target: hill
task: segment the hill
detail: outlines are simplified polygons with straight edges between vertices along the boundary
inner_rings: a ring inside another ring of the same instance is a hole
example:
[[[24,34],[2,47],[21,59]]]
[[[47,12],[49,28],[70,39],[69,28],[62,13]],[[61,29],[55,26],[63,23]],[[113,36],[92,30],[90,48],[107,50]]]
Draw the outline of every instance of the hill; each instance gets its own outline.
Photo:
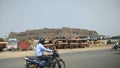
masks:
[[[32,30],[27,30],[24,32],[17,32],[19,33],[15,32],[11,32],[8,37],[9,38],[18,38],[19,40],[26,39],[39,39],[40,37],[49,38],[60,37],[71,38],[77,36],[87,36],[85,35],[90,36],[95,36],[99,34],[95,31],[87,30],[88,29],[84,29],[72,28],[64,27],[62,28],[47,28]]]

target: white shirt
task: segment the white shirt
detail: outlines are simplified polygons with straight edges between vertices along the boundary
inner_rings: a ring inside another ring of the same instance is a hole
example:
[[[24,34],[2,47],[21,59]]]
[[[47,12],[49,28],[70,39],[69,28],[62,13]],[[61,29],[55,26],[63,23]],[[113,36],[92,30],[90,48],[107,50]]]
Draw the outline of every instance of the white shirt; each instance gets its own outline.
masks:
[[[44,54],[43,53],[46,51],[49,52],[53,51],[51,50],[46,48],[40,43],[39,43],[36,48],[36,53],[35,51],[36,55],[36,56],[40,56]]]

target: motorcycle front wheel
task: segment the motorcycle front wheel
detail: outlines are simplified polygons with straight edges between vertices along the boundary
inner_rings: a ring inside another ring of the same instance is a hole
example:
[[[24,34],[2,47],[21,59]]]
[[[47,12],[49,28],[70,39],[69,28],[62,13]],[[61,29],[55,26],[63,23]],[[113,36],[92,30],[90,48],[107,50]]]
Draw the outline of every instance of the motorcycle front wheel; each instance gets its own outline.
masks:
[[[53,68],[65,68],[65,62],[62,60],[60,60],[58,61],[53,64]]]

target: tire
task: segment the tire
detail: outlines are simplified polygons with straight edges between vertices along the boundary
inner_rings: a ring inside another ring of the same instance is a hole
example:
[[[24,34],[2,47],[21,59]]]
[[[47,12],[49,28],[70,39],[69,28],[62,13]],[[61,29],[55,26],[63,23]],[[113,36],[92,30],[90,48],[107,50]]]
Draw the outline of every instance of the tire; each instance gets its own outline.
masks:
[[[55,63],[51,62],[48,67],[49,68],[55,68],[53,66],[54,64]]]
[[[38,64],[36,67],[33,67],[37,64],[31,64],[28,62],[26,62],[24,66],[25,68],[39,68]]]
[[[29,63],[26,62],[24,66],[25,68],[29,68]]]
[[[62,60],[58,60],[54,63],[53,68],[65,68],[65,62]]]

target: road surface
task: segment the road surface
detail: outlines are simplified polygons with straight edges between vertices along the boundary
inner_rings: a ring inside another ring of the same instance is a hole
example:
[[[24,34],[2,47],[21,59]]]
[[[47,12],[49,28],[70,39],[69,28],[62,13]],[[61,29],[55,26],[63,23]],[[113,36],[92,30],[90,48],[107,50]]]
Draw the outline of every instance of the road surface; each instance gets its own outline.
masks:
[[[120,51],[114,52],[109,51],[111,50],[106,49],[103,49],[99,50],[90,51],[74,52],[61,54],[61,56],[64,60],[66,64],[66,68],[120,68]],[[0,59],[0,68],[24,68],[24,62],[23,57],[21,57],[19,58],[4,59]]]

